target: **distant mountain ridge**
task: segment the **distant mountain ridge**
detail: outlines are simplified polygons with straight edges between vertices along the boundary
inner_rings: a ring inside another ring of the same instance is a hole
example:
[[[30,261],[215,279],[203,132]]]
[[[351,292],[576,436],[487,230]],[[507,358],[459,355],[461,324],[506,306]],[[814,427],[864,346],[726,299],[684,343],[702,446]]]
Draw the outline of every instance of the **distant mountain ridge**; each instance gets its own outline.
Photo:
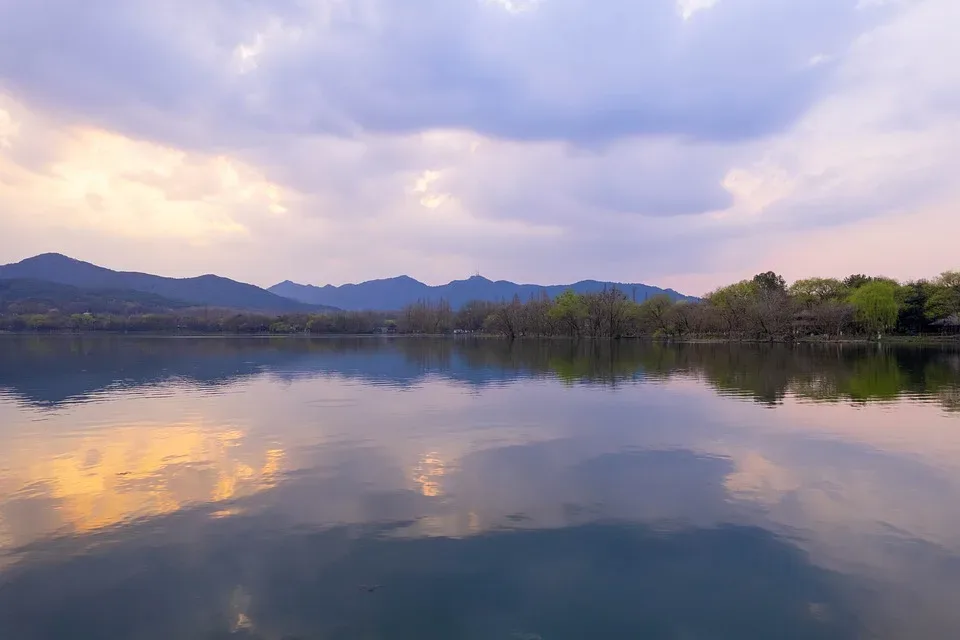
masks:
[[[66,314],[96,312],[126,315],[130,314],[163,313],[191,306],[186,302],[171,300],[155,294],[131,290],[86,289],[48,281],[28,279],[0,279],[0,313],[27,313],[44,314],[55,310]]]
[[[586,280],[566,285],[517,284],[509,281],[492,281],[479,275],[463,280],[456,280],[444,285],[430,286],[407,276],[400,276],[395,278],[368,281],[363,283],[338,286],[327,285],[320,287],[285,281],[269,288],[275,294],[310,304],[324,304],[348,310],[397,310],[420,300],[436,302],[443,298],[455,309],[472,300],[496,301],[513,299],[515,295],[524,300],[544,292],[552,298],[569,289],[581,294],[601,291],[605,288],[616,287],[639,302],[656,295],[665,294],[676,300],[690,300],[695,299],[672,290],[639,283],[620,283]]]
[[[55,253],[47,253],[26,259],[21,262],[0,266],[0,280],[43,281],[82,289],[118,292],[125,290],[150,294],[171,300],[172,306],[192,305],[267,312],[307,312],[320,310],[317,306],[286,298],[255,286],[208,274],[192,278],[171,278],[136,272],[115,271]]]
[[[675,300],[695,299],[672,290],[639,283],[618,283],[586,280],[567,285],[518,284],[507,281],[492,281],[479,275],[437,286],[430,286],[407,276],[336,286],[329,285],[322,287],[298,284],[288,280],[266,289],[214,275],[206,275],[190,278],[172,278],[137,272],[116,271],[56,253],[46,253],[14,263],[0,266],[0,280],[5,282],[2,293],[5,304],[29,303],[38,308],[78,308],[88,306],[93,310],[136,308],[154,310],[199,306],[248,311],[283,313],[305,313],[335,310],[359,310],[394,311],[421,300],[435,302],[444,299],[455,309],[472,300],[492,301],[510,300],[517,296],[524,300],[545,293],[552,298],[570,289],[578,293],[600,292],[605,288],[616,287],[638,302],[663,293]]]

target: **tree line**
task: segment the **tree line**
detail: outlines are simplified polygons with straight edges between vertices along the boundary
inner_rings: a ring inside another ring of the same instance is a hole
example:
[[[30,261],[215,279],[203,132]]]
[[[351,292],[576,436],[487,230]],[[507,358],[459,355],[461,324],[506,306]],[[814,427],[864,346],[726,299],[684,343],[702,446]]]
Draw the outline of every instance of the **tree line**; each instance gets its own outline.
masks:
[[[64,313],[54,310],[43,313],[0,313],[0,331],[23,332],[87,332],[221,334],[274,334],[281,335],[301,333],[355,335],[372,334],[392,325],[388,314],[376,312],[339,312],[315,314],[299,314],[274,315],[217,309],[194,309],[126,314],[96,312]]]
[[[471,301],[455,311],[447,301],[421,300],[396,312],[345,311],[272,315],[205,309],[188,309],[132,314],[104,313],[64,313],[54,309],[41,313],[27,313],[11,308],[0,314],[0,331],[107,331],[118,332],[268,334],[357,334],[392,333],[436,335],[459,333],[499,335],[508,338],[557,337],[607,339],[638,337],[687,339],[714,338],[737,340],[786,340],[816,337],[827,339],[863,336],[875,337],[887,334],[918,335],[960,332],[960,271],[947,271],[935,279],[901,283],[889,278],[856,274],[843,279],[815,278],[800,280],[788,286],[783,277],[771,271],[718,289],[695,301],[676,301],[664,294],[637,303],[616,287],[582,295],[571,290],[552,299],[544,293],[524,301],[518,297],[501,302]]]
[[[511,338],[561,336],[617,339],[626,337],[715,338],[746,340],[784,340],[814,337],[833,338],[895,334],[909,335],[960,332],[960,272],[945,272],[935,279],[901,283],[888,278],[856,274],[843,279],[815,278],[800,280],[789,286],[781,275],[767,271],[743,281],[717,289],[698,301],[676,301],[663,294],[638,303],[621,291],[613,287],[600,292],[580,294],[568,291],[553,299],[543,295],[523,301],[518,298],[497,304],[473,302],[454,314],[447,305],[420,302],[405,309],[400,327],[408,332],[443,333],[451,329],[496,334]]]

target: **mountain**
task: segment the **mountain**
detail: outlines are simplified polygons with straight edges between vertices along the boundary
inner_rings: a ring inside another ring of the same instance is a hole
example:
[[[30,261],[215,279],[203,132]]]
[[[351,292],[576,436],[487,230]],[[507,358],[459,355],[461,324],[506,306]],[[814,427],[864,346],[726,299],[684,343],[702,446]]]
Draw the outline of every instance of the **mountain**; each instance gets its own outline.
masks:
[[[664,293],[676,300],[691,299],[670,289],[662,289],[648,285],[615,283],[587,280],[568,285],[518,284],[506,281],[494,281],[478,276],[438,286],[430,286],[407,276],[344,285],[319,287],[286,281],[266,289],[214,275],[207,275],[191,278],[171,278],[136,272],[115,271],[55,253],[47,253],[0,267],[0,282],[8,281],[0,291],[0,300],[6,300],[5,304],[28,303],[37,308],[68,310],[108,310],[138,309],[144,312],[198,306],[278,313],[313,312],[338,309],[357,310],[397,310],[418,300],[437,301],[443,298],[455,309],[472,300],[501,301],[518,296],[523,300],[545,293],[552,298],[569,289],[582,293],[596,292],[614,286],[639,301]]]
[[[68,314],[94,312],[129,315],[166,312],[190,306],[189,303],[173,300],[154,294],[131,290],[85,289],[47,281],[24,279],[0,279],[0,313],[29,314],[44,314],[54,310]]]
[[[660,294],[666,294],[676,300],[693,299],[669,289],[662,289],[648,285],[615,283],[587,280],[568,285],[555,285],[517,284],[506,281],[493,281],[479,276],[453,281],[445,285],[429,286],[407,276],[371,281],[358,284],[348,284],[337,287],[330,285],[319,287],[286,281],[269,288],[275,294],[310,304],[330,305],[349,310],[396,310],[419,300],[437,301],[443,297],[455,309],[472,300],[498,301],[512,299],[516,294],[523,300],[545,291],[552,298],[569,289],[582,293],[602,291],[606,287],[615,286],[638,301]]]
[[[318,310],[317,306],[283,297],[255,286],[212,275],[207,275],[191,278],[171,278],[136,272],[119,272],[54,253],[49,253],[26,259],[17,263],[0,266],[0,280],[19,279],[50,282],[85,289],[118,291],[125,290],[147,293],[197,306],[205,306],[269,312],[306,312]]]

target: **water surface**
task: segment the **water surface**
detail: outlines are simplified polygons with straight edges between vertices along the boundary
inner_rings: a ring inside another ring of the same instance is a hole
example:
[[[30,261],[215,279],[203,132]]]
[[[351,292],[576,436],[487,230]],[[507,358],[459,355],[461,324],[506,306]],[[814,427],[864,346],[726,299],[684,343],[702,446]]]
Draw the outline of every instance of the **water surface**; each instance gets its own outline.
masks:
[[[551,640],[565,638],[960,638],[960,353],[951,350],[854,347],[533,343],[404,339],[263,339],[0,336],[0,639],[351,638]]]

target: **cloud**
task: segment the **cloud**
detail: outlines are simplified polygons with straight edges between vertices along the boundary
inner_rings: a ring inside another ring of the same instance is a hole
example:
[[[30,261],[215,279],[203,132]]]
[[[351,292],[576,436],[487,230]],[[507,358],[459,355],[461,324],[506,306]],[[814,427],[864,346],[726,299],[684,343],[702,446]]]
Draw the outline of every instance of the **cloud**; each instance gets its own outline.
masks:
[[[595,3],[584,0],[551,0],[537,3],[422,0],[413,4],[379,0],[301,2],[252,0],[207,2],[200,8],[183,0],[158,5],[141,1],[95,0],[87,3],[47,0],[0,11],[0,78],[48,107],[124,125],[131,134],[225,139],[239,129],[289,133],[356,132],[408,133],[435,128],[469,129],[486,136],[522,140],[570,140],[585,144],[641,134],[669,134],[707,140],[741,140],[783,130],[816,100],[829,76],[830,64],[807,65],[812,57],[842,53],[874,12],[857,8],[856,0],[728,0],[685,20],[702,2],[679,9],[673,0]]]
[[[688,20],[693,17],[693,15],[700,11],[711,8],[717,4],[719,0],[676,0],[677,8],[684,20]]]
[[[184,275],[213,271],[265,285],[288,278],[318,283],[352,281],[406,273],[437,283],[480,270],[490,277],[561,282],[591,277],[647,281],[696,293],[759,270],[822,271],[813,243],[857,247],[859,234],[915,223],[946,224],[960,196],[952,185],[960,160],[960,72],[943,62],[959,51],[950,27],[960,19],[960,5],[950,0],[865,3],[854,0],[722,0],[718,2],[541,0],[417,0],[213,0],[203,3],[40,0],[22,7],[0,0],[0,215],[7,231],[0,240],[0,262],[51,249],[113,266]],[[890,276],[948,268],[952,254],[910,258],[894,232],[870,232],[870,250],[888,260]],[[845,269],[867,249],[831,256],[831,266]]]
[[[171,238],[202,243],[215,236],[247,233],[242,221],[245,210],[253,209],[275,216],[285,213],[282,188],[263,179],[256,170],[226,156],[189,153],[152,143],[137,141],[105,131],[83,127],[57,128],[54,123],[33,117],[7,99],[2,119],[13,123],[4,154],[0,154],[0,198],[12,223],[19,219],[32,225],[91,229],[108,236],[158,239]],[[38,138],[45,147],[38,153],[30,144]],[[47,156],[38,166],[31,166],[30,159],[43,155]],[[25,114],[24,121],[13,120],[17,111]]]

